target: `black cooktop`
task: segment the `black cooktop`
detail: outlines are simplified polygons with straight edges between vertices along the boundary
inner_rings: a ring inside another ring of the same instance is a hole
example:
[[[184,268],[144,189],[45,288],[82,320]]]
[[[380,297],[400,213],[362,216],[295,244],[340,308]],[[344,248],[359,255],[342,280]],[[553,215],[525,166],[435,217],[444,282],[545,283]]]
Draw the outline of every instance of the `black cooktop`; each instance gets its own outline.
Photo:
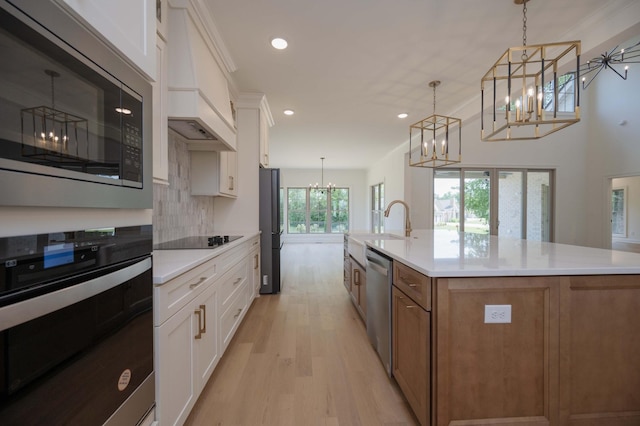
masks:
[[[154,250],[165,250],[188,249],[212,249],[217,248],[236,240],[242,238],[242,236],[229,236],[227,235],[223,236],[217,235],[212,237],[202,236],[187,237],[169,241],[155,245],[153,246]]]

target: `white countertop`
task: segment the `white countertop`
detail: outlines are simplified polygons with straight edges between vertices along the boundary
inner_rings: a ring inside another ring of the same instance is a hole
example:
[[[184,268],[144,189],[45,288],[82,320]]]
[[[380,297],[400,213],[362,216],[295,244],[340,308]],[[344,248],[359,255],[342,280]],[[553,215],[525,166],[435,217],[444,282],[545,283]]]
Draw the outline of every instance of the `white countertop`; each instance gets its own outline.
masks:
[[[450,231],[417,230],[412,232],[412,236],[389,239],[369,239],[365,241],[367,245],[431,277],[512,276],[632,274],[640,274],[640,254],[570,245],[532,241]]]
[[[223,246],[211,249],[192,249],[170,250],[153,250],[153,284],[159,285],[164,283],[217,256],[218,256],[258,235],[260,231],[244,232],[243,237],[237,240],[224,244]]]

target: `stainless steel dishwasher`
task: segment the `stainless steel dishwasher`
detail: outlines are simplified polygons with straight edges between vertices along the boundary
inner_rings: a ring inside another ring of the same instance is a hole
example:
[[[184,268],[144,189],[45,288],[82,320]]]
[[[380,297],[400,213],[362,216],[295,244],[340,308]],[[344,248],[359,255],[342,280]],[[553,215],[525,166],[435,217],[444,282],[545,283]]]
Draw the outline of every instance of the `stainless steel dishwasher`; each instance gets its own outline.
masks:
[[[380,253],[367,247],[366,254],[367,261],[366,268],[366,272],[367,334],[372,345],[376,350],[390,378],[391,376],[392,355],[391,350],[391,297],[392,275],[392,260]]]

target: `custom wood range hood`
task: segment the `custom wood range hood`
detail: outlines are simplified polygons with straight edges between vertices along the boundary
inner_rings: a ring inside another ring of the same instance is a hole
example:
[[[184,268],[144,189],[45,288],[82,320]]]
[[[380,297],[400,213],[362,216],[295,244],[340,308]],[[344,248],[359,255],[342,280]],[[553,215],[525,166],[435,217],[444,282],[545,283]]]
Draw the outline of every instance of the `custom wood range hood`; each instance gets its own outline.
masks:
[[[167,47],[168,51],[168,107],[169,127],[187,139],[191,149],[202,150],[236,150],[236,131],[231,108],[228,84],[224,74],[215,58],[214,47],[208,43],[204,26],[193,9],[189,1],[176,0],[169,3],[168,30],[170,42]]]

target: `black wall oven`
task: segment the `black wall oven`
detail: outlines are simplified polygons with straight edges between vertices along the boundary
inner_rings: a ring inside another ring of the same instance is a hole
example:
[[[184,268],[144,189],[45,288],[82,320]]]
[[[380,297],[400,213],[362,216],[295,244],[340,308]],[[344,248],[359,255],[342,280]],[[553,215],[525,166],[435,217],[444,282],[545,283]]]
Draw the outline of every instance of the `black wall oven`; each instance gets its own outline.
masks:
[[[0,205],[19,206],[109,207],[114,208],[150,208],[152,201],[151,166],[151,84],[53,1],[0,0],[0,128],[0,180],[12,183],[0,186]]]
[[[152,238],[151,225],[146,225],[0,238],[0,425],[134,425],[152,409],[154,402],[152,276],[151,260]]]

